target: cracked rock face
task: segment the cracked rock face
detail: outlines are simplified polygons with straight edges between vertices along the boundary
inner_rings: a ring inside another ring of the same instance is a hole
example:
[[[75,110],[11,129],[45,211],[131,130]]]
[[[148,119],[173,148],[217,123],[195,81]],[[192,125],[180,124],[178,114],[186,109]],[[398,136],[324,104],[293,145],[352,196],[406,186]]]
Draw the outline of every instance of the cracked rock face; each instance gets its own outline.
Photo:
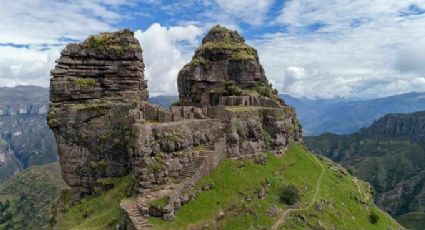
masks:
[[[277,99],[277,91],[273,90],[268,82],[263,68],[259,62],[257,51],[253,48],[246,44],[244,38],[235,31],[230,30],[224,27],[217,25],[212,28],[204,38],[201,45],[197,50],[190,63],[185,66],[178,74],[178,89],[180,97],[180,103],[183,105],[193,105],[200,106],[217,105],[221,96],[248,96],[263,91],[259,94],[268,94],[267,96]]]
[[[51,103],[48,115],[48,123],[55,135],[64,179],[71,187],[75,187],[84,193],[90,193],[97,178],[103,177],[127,175],[130,170],[128,159],[128,151],[132,137],[131,128],[134,119],[131,110],[135,108],[140,101],[146,101],[148,97],[147,85],[144,79],[144,66],[141,47],[131,31],[123,30],[112,33],[103,33],[90,37],[80,44],[69,44],[63,50],[55,68],[51,73],[50,97]]]

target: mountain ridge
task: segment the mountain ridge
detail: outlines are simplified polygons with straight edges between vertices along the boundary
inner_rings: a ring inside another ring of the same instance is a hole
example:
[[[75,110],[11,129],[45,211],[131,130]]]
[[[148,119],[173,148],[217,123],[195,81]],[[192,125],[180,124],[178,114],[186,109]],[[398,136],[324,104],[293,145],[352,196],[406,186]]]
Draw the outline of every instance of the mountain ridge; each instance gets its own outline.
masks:
[[[330,99],[322,99],[314,100],[306,98],[295,98],[288,95],[281,95],[289,104],[294,107],[298,114],[305,130],[305,135],[317,135],[326,132],[330,132],[340,134],[348,134],[359,130],[364,127],[368,126],[381,117],[386,114],[393,113],[407,113],[425,110],[425,93],[411,92],[387,97],[364,100],[340,99],[342,98]]]
[[[315,137],[305,137],[305,144],[310,150],[328,157],[349,168],[357,176],[373,185],[377,193],[375,200],[380,207],[402,221],[408,227],[422,229],[425,225],[411,226],[407,217],[413,216],[412,213],[417,213],[416,217],[423,215],[425,211],[425,206],[422,201],[425,197],[425,183],[425,111],[406,114],[388,114],[377,120],[370,126],[352,134],[340,135],[328,133]]]

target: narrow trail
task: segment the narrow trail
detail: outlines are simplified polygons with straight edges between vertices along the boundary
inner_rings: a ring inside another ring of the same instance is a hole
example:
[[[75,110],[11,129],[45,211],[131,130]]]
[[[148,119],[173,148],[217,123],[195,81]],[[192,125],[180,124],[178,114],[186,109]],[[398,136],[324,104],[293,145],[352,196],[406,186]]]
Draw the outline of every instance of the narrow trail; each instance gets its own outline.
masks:
[[[316,187],[315,192],[310,203],[306,207],[302,208],[293,208],[285,209],[280,215],[278,220],[272,225],[271,230],[275,230],[281,225],[284,223],[286,217],[291,213],[297,211],[303,211],[308,209],[311,208],[314,203],[315,202],[320,191],[321,183],[325,170],[324,166],[323,165],[317,157],[315,157],[316,162],[317,161],[321,168],[321,172],[316,184]]]

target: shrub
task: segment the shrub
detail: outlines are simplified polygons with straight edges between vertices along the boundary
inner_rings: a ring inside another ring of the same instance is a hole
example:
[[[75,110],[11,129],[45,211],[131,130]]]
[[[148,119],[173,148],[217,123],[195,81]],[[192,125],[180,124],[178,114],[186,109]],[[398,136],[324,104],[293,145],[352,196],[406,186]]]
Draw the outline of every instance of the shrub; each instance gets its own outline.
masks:
[[[372,224],[376,224],[379,220],[380,217],[374,212],[373,212],[369,215],[369,219]]]
[[[289,205],[292,205],[298,202],[300,198],[300,195],[298,189],[293,185],[288,185],[283,188],[282,193],[280,197],[280,201],[285,203]]]

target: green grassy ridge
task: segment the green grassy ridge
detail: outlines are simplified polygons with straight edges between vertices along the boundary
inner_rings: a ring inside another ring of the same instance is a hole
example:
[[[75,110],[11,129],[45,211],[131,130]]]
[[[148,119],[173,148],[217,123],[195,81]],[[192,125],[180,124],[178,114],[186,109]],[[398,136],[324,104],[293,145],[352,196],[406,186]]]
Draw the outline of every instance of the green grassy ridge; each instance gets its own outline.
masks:
[[[335,227],[342,229],[400,229],[398,223],[375,206],[371,198],[370,189],[366,183],[359,181],[329,161],[318,161],[315,156],[307,152],[302,145],[292,145],[283,159],[269,153],[267,164],[263,165],[255,164],[248,160],[243,161],[225,160],[208,176],[202,179],[197,183],[197,187],[207,184],[214,184],[214,188],[208,191],[198,192],[195,200],[191,201],[176,212],[176,217],[174,221],[168,222],[158,218],[151,218],[151,223],[158,229],[199,229],[208,224],[213,229],[268,229],[278,220],[279,216],[271,217],[266,213],[274,207],[280,210],[291,208],[279,201],[280,190],[286,185],[293,183],[301,192],[300,210],[295,210],[284,220],[282,226],[278,229],[301,229],[317,227],[324,229],[331,229]],[[319,201],[331,203],[334,208],[324,208],[321,212],[315,208]],[[378,214],[380,219],[376,225],[369,223],[369,215],[372,211]],[[258,199],[257,195],[263,186],[268,191],[263,199]],[[224,217],[217,221],[217,216],[222,210]],[[314,204],[310,204],[317,190],[317,197]],[[320,183],[317,182],[322,172],[324,166],[323,176]],[[316,190],[317,183],[321,187]]]
[[[6,181],[0,185],[0,202],[5,203],[8,201],[10,203],[10,207],[6,209],[3,215],[9,214],[11,218],[5,218],[2,224],[0,224],[0,229],[32,229],[36,230],[43,229],[50,229],[51,208],[50,208],[54,200],[59,196],[60,192],[65,186],[65,185],[61,178],[61,171],[58,163],[53,163],[42,166],[33,166],[21,172],[14,177]]]

